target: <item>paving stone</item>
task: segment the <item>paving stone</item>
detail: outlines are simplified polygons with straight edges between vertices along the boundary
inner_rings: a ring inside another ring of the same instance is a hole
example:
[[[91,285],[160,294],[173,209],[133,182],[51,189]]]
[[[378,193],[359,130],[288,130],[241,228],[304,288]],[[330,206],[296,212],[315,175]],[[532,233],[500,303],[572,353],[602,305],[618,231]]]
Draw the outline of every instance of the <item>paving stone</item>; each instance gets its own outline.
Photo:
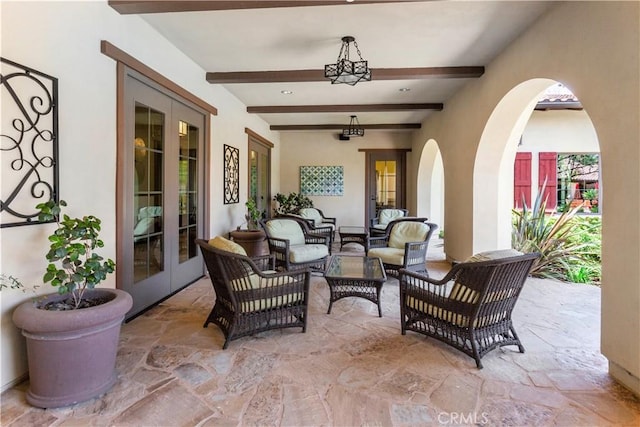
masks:
[[[145,426],[149,425],[168,426],[193,426],[213,415],[212,411],[177,381],[174,381],[146,396],[125,410],[113,420],[113,425],[124,426]]]
[[[188,357],[194,352],[194,349],[187,347],[177,347],[161,345],[151,347],[145,362],[151,367],[158,368],[164,368],[169,369],[178,366],[187,361]]]
[[[394,426],[413,426],[431,424],[435,421],[432,414],[432,409],[423,405],[403,405],[393,404],[391,407],[391,416]]]
[[[478,397],[482,383],[478,378],[456,374],[452,374],[443,381],[433,392],[430,396],[431,401],[441,410],[445,412],[456,413],[470,413],[474,411],[477,405]]]
[[[284,385],[282,426],[329,426],[329,417],[318,392],[309,386],[291,385]]]
[[[190,384],[193,388],[211,379],[213,375],[205,369],[198,365],[193,363],[187,363],[177,367],[174,371],[177,377]]]

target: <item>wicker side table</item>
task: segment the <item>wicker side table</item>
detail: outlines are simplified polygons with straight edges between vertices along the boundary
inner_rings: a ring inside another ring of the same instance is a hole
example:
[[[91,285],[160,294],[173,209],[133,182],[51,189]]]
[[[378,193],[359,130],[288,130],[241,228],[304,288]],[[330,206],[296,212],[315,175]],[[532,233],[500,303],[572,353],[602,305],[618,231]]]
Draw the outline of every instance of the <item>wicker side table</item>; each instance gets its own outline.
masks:
[[[368,230],[364,227],[354,226],[341,226],[338,231],[340,236],[340,250],[342,250],[343,246],[350,243],[357,243],[363,246],[365,250],[365,254],[368,250],[368,238],[369,234]]]
[[[331,257],[325,272],[325,277],[330,289],[330,302],[327,314],[331,313],[332,306],[334,302],[340,299],[348,297],[358,297],[366,299],[377,305],[379,317],[382,317],[380,301],[380,295],[383,283],[386,281],[386,274],[383,268],[380,258],[374,257],[364,257],[335,255]]]

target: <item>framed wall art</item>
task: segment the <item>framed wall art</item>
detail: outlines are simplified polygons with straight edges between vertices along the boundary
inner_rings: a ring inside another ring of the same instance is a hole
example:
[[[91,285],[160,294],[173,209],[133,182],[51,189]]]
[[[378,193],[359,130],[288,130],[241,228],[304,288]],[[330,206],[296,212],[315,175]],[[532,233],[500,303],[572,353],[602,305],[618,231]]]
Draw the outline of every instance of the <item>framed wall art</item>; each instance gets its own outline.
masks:
[[[224,204],[230,204],[239,203],[239,149],[225,144],[224,147]]]
[[[344,173],[343,166],[300,166],[300,194],[307,196],[344,196]]]

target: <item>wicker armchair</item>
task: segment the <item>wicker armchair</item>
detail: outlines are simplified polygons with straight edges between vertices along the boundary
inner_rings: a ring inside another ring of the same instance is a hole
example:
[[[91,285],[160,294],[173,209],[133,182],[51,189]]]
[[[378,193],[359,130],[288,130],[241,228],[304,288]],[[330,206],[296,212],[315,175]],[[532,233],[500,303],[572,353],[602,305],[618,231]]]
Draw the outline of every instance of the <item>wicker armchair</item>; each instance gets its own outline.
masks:
[[[370,225],[369,234],[372,236],[380,236],[384,235],[388,227],[389,223],[395,220],[399,219],[408,215],[408,210],[401,208],[380,208],[377,214],[377,217],[370,220]]]
[[[401,328],[403,336],[410,330],[435,338],[454,347],[475,359],[478,368],[482,368],[481,358],[494,348],[509,345],[517,345],[520,352],[524,354],[524,349],[512,324],[511,314],[533,262],[540,256],[536,253],[524,254],[511,250],[482,253],[465,262],[454,265],[442,280],[436,280],[412,271],[400,269],[400,298]]]
[[[322,235],[309,233],[304,224],[304,220],[298,220],[291,218],[276,218],[260,221],[262,227],[265,231],[270,251],[275,257],[276,266],[288,270],[292,270],[309,267],[316,271],[324,272],[329,254],[330,238]]]
[[[310,270],[301,270],[293,272],[262,271],[266,268],[273,268],[274,257],[269,255],[252,258],[215,247],[201,239],[195,239],[203,255],[216,296],[215,304],[203,326],[207,327],[209,323],[214,323],[221,329],[225,338],[223,349],[227,348],[230,341],[267,330],[295,327],[302,327],[302,333],[306,331],[310,276]]]
[[[410,217],[392,221],[382,237],[368,237],[368,248],[367,256],[380,258],[388,275],[398,276],[398,270],[402,268],[427,274],[426,261],[427,250],[431,236],[438,227],[436,224],[426,222],[427,218],[420,218]]]
[[[313,219],[304,217],[296,214],[282,214],[277,217],[279,219],[293,219],[299,223],[303,230],[304,234],[315,236],[327,237],[329,240],[328,242],[329,254],[331,254],[331,250],[333,245],[335,232],[335,225],[328,223],[316,223]]]

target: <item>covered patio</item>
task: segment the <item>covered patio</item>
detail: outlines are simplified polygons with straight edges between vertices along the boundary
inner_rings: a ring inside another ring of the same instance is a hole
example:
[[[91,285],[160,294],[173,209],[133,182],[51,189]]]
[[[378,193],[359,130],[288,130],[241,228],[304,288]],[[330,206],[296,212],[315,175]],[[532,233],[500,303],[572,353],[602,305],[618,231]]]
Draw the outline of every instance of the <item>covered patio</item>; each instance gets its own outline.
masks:
[[[397,279],[390,278],[383,287],[382,299],[383,317],[379,319],[375,303],[353,297],[335,302],[331,315],[326,314],[330,294],[324,277],[312,276],[308,329],[304,335],[297,329],[266,332],[232,342],[227,350],[222,350],[223,336],[217,327],[201,328],[215,297],[208,278],[202,279],[123,326],[118,364],[119,379],[115,387],[100,398],[65,408],[42,410],[28,406],[24,398],[27,382],[2,394],[2,426],[106,425],[221,426],[254,425],[270,426],[351,425],[377,425],[392,426],[484,424],[491,425],[638,425],[640,421],[640,401],[608,375],[606,358],[600,353],[600,288],[529,278],[514,312],[514,323],[527,352],[521,355],[514,346],[496,350],[484,357],[484,369],[477,370],[473,359],[437,341],[414,333],[400,334]],[[448,270],[440,240],[436,239],[429,251],[428,268],[433,277],[442,277]],[[362,255],[360,246],[344,247],[345,253]]]

